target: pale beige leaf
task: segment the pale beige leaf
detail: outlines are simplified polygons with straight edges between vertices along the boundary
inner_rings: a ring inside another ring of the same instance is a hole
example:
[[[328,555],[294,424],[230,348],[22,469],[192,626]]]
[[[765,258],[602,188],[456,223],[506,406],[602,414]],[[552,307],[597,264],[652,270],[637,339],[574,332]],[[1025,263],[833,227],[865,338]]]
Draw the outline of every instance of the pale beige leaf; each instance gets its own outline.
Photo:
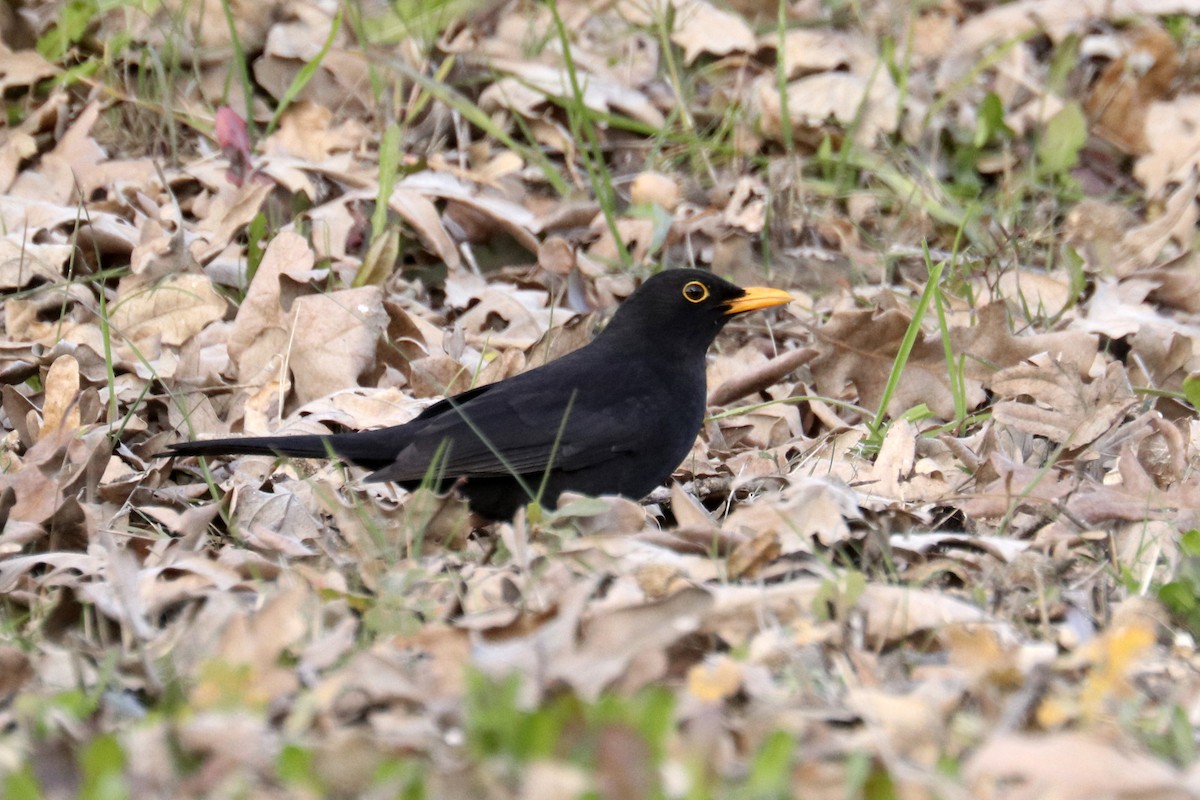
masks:
[[[996,420],[1031,434],[1043,436],[1057,443],[1079,448],[1090,443],[1110,428],[1136,402],[1124,370],[1119,363],[1110,363],[1103,377],[1084,383],[1076,372],[1059,362],[1041,361],[1016,366],[1000,371],[991,382],[993,390],[1002,400],[995,405],[993,414]]]
[[[1184,179],[1189,172],[1200,168],[1200,94],[1190,93],[1151,104],[1147,112],[1146,129],[1154,134],[1147,139],[1151,150],[1136,161],[1133,173],[1151,195],[1160,195],[1170,181]]]
[[[53,361],[46,375],[45,382],[45,402],[42,410],[43,416],[39,438],[56,437],[63,432],[75,432],[79,427],[82,420],[78,403],[80,388],[79,362],[72,356],[64,354]]]
[[[679,204],[682,199],[681,189],[677,181],[670,176],[654,171],[647,171],[637,174],[629,188],[631,202],[635,204],[656,204],[669,211],[673,211]]]
[[[1190,800],[1195,797],[1185,784],[1181,774],[1165,763],[1139,752],[1129,744],[1115,744],[1084,732],[1064,732],[1045,735],[1001,734],[984,743],[964,764],[964,777],[974,796],[996,796],[997,791],[1010,800],[1038,800],[1052,796],[1058,800],[1140,800],[1151,797],[1167,800]]]
[[[865,618],[867,640],[874,648],[899,641],[921,631],[935,630],[947,625],[973,623],[987,624],[1007,639],[1013,638],[1012,629],[975,606],[940,592],[885,584],[868,583],[855,607]],[[761,620],[768,618],[779,624],[792,624],[798,620],[812,619],[815,603],[827,582],[816,578],[801,578],[763,588],[743,586],[723,586],[714,590],[715,604],[704,620],[704,629],[718,633],[728,642],[735,646],[748,640],[758,629]]]
[[[458,269],[461,265],[461,258],[455,243],[443,225],[437,209],[431,201],[421,193],[398,186],[393,191],[389,201],[389,206],[411,225],[426,247],[434,253],[451,269]]]
[[[119,297],[112,309],[112,322],[121,335],[133,340],[158,336],[165,344],[182,345],[209,324],[223,318],[229,305],[224,297],[217,292],[208,278],[204,275],[184,273],[171,276],[152,286],[135,289],[126,296]]]
[[[2,237],[0,241],[0,291],[10,291],[25,288],[35,281],[42,283],[59,283],[62,279],[62,269],[70,257],[72,249],[69,245],[55,244],[42,244],[16,241],[11,237]]]
[[[282,232],[271,241],[239,308],[228,341],[229,354],[237,366],[240,382],[256,385],[280,368],[275,360],[285,353],[290,336],[286,326],[287,312],[294,300],[303,293],[300,285],[314,265],[314,255],[303,238],[292,232]]]
[[[879,134],[894,132],[898,127],[900,116],[900,95],[884,69],[866,76],[842,72],[827,72],[802,78],[787,85],[787,109],[792,127],[820,130],[829,120],[848,128],[852,123],[855,140],[864,147],[871,147]],[[783,107],[774,77],[761,79],[757,85],[757,97],[765,133],[777,139],[781,136]]]
[[[32,49],[10,52],[0,44],[0,94],[6,93],[12,87],[30,86],[54,75],[58,72],[58,68]]]
[[[191,252],[196,261],[204,263],[227,247],[230,242],[258,215],[267,199],[275,187],[271,181],[253,180],[246,181],[241,187],[236,187],[224,180],[220,191],[210,202],[200,208],[201,218],[195,229],[199,237],[189,245]]]
[[[783,42],[783,58],[786,75],[790,80],[804,74],[837,70],[846,68],[851,72],[868,75],[878,58],[869,41],[859,34],[825,28],[793,28],[786,31]],[[759,44],[763,47],[777,47],[779,42],[778,34],[773,31],[760,37]]]
[[[375,285],[297,298],[293,305],[292,327],[293,331],[288,357],[297,396],[303,404],[339,390],[357,386],[359,376],[375,361],[376,345],[388,321],[382,303],[382,291]]]
[[[673,42],[684,49],[684,62],[691,65],[702,52],[721,56],[734,52],[752,52],[758,46],[753,31],[741,16],[715,7],[706,0],[675,0],[675,26],[671,37]]]
[[[571,97],[573,90],[570,78],[564,69],[528,61],[511,61],[507,59],[492,59],[492,67],[512,75],[519,80],[509,83],[501,81],[484,90],[479,99],[480,107],[490,111],[500,108],[532,111],[530,100],[544,99],[546,95],[562,98]],[[587,73],[577,69],[576,79],[582,93],[582,101],[589,109],[599,112],[620,112],[653,127],[661,127],[665,122],[663,115],[641,91],[605,77]],[[514,102],[512,98],[526,97],[524,102]],[[530,89],[537,94],[529,95]]]
[[[37,153],[37,144],[35,139],[29,134],[14,130],[7,140],[0,142],[0,193],[8,191],[16,177],[21,163]]]

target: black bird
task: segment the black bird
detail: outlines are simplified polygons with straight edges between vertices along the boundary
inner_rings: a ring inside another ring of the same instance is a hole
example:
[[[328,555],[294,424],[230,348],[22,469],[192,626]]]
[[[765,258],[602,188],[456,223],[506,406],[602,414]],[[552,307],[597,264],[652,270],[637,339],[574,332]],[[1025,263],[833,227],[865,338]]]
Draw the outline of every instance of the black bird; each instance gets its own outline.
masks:
[[[737,315],[790,302],[788,292],[769,288],[741,288],[704,271],[672,268],[650,278],[619,307],[609,324],[590,344],[552,362],[500,382],[474,388],[436,403],[407,424],[369,431],[334,434],[218,439],[170,445],[171,455],[255,454],[321,458],[333,454],[352,464],[373,470],[367,481],[393,481],[410,490],[430,479],[443,490],[457,482],[474,512],[491,519],[508,519],[535,497],[551,508],[564,489],[591,495],[616,494],[639,500],[669,477],[689,451],[701,427],[706,407],[705,353],[725,324]]]

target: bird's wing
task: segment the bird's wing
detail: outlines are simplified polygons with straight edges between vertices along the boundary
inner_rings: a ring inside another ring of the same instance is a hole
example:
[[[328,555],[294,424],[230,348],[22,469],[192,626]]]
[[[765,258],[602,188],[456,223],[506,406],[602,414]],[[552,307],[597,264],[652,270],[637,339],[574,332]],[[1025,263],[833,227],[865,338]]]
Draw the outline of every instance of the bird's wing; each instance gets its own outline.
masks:
[[[423,423],[391,464],[372,474],[370,479],[403,482],[423,479],[436,459],[435,471],[450,476],[499,477],[543,472],[548,466],[569,471],[600,463],[636,445],[636,432],[631,430],[628,398],[616,407],[597,408],[581,396],[583,389],[576,391],[564,424],[562,416],[572,394],[559,385],[548,389],[543,381],[539,391],[527,391],[514,383],[494,384],[495,391],[473,390],[470,397],[456,396],[429,408],[418,420]]]

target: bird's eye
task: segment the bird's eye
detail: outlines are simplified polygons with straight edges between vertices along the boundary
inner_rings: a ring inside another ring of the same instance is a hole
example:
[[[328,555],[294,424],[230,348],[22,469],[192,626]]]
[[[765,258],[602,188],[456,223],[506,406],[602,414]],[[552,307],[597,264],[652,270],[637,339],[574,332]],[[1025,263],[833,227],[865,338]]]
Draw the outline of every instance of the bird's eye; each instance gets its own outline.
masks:
[[[709,297],[709,288],[699,281],[692,281],[683,286],[683,295],[685,299],[692,303],[700,303]]]

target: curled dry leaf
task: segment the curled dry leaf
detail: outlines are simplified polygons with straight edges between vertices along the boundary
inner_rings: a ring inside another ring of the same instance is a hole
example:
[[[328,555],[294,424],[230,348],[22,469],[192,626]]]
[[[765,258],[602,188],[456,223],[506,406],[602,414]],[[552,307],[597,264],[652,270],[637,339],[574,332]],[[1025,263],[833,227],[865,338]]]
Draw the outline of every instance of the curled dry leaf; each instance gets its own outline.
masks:
[[[691,63],[703,53],[721,56],[734,52],[752,52],[758,47],[753,31],[741,16],[718,8],[704,0],[672,0],[675,10],[675,26],[671,36],[673,42],[684,49],[684,63]]]
[[[538,116],[537,109],[546,103],[547,96],[559,98],[571,97],[573,92],[571,79],[565,69],[555,66],[503,59],[491,59],[494,68],[513,77],[493,84],[484,90],[480,97],[480,107],[490,112],[503,107],[529,117]],[[665,122],[663,115],[641,91],[605,77],[588,73],[577,68],[576,79],[582,92],[581,101],[591,110],[603,113],[622,113],[653,127],[661,127]]]
[[[820,28],[791,28],[784,34],[782,55],[787,79],[793,79],[805,74],[843,69],[859,74],[869,74],[878,58],[869,40],[856,33]],[[761,36],[759,42],[761,47],[776,48],[779,43],[779,36],[774,32]]]
[[[1056,443],[1078,448],[1089,444],[1112,427],[1136,402],[1124,370],[1118,362],[1110,363],[1103,376],[1085,384],[1076,372],[1060,362],[1040,360],[1031,363],[1019,365],[1000,371],[992,380],[992,389],[1000,399],[993,409],[995,420],[1031,434],[1045,437]]]
[[[797,474],[793,476],[779,495],[761,498],[757,501],[740,505],[726,518],[723,528],[753,536],[764,533],[773,533],[781,539],[783,553],[812,553],[814,540],[828,546],[849,540],[852,536],[847,520],[857,520],[861,518],[856,494],[841,482],[824,477],[808,477]]]
[[[5,292],[26,288],[35,282],[40,283],[56,284],[62,282],[62,269],[71,255],[72,249],[69,245],[55,244],[42,244],[18,241],[9,236],[0,238],[0,290]]]
[[[33,85],[55,75],[59,69],[34,50],[28,49],[12,52],[0,43],[0,52],[3,56],[0,60],[0,93],[5,93],[11,88]]]
[[[1143,25],[1122,38],[1123,51],[1119,57],[1109,62],[1099,77],[1091,87],[1084,106],[1092,125],[1092,131],[1128,154],[1144,154],[1148,149],[1146,122],[1147,107],[1153,102],[1165,96],[1179,69],[1179,55],[1174,41],[1168,33],[1157,26]]]

